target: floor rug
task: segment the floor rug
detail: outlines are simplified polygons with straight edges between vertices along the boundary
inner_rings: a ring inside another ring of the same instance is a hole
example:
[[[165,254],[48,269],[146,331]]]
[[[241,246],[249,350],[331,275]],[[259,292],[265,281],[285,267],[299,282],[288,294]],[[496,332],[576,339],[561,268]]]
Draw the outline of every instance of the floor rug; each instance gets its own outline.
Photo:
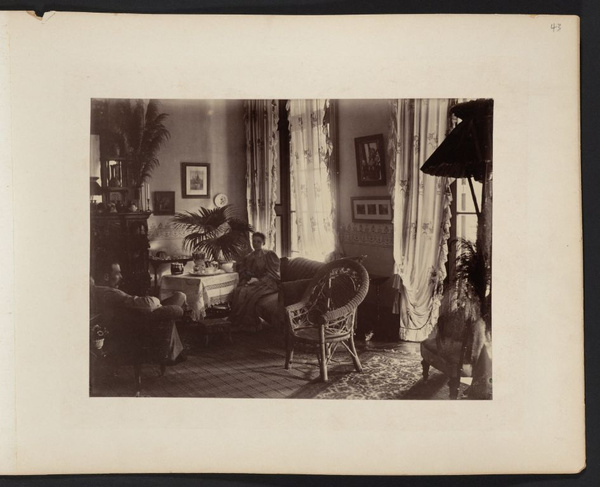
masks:
[[[331,369],[329,382],[325,383],[317,381],[306,386],[294,396],[298,398],[331,399],[401,399],[404,394],[421,379],[420,355],[411,350],[393,350],[377,351],[379,352],[368,351],[361,354],[362,373],[356,372],[351,362],[335,366]]]
[[[413,350],[382,350],[375,352],[366,352],[361,355],[361,360],[363,367],[363,372],[359,373],[354,370],[351,362],[332,368],[330,375],[330,381],[326,383],[317,380],[301,389],[292,397],[299,398],[324,399],[390,400],[405,400],[434,399],[445,400],[449,399],[448,379],[445,375],[432,369],[427,382],[423,381],[420,354]],[[458,398],[463,398],[467,385],[461,384]]]
[[[402,394],[399,399],[410,400],[418,400],[422,399],[433,400],[448,400],[449,396],[448,377],[444,374],[434,369],[430,369],[428,381],[420,380]],[[461,383],[459,387],[458,399],[468,399],[466,392],[468,388],[467,384]]]

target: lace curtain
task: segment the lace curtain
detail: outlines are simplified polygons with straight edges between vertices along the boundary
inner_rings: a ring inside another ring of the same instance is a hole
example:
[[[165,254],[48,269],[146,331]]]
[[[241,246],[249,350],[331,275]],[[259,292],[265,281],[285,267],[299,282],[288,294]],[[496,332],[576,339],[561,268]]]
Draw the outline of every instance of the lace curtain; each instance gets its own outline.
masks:
[[[287,105],[290,131],[290,167],[292,235],[292,252],[304,257],[324,262],[335,249],[337,238],[334,228],[335,209],[329,167],[332,148],[329,133],[328,100],[290,100]]]
[[[246,132],[246,159],[247,163],[246,182],[248,222],[257,230],[265,234],[266,238],[265,249],[275,250],[275,222],[276,218],[275,205],[277,198],[277,190],[279,158],[279,149],[278,116],[279,104],[277,100],[247,100],[244,104],[244,117]]]
[[[449,116],[448,112],[450,100],[392,100],[391,130],[389,145],[391,174],[389,187],[394,209],[394,287],[398,292],[394,306],[394,313],[400,313],[400,339],[410,341],[422,341],[427,337],[437,321],[442,292],[442,284],[446,275],[445,265],[447,261],[451,211],[450,206],[452,199],[448,179],[424,174],[420,168],[445,137],[449,129]]]

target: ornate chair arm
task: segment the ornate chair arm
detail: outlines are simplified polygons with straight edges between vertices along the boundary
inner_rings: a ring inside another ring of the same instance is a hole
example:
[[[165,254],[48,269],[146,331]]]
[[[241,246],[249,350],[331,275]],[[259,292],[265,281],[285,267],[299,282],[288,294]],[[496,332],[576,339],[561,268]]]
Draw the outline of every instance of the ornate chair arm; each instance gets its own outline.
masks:
[[[309,310],[308,303],[301,301],[285,308],[286,321],[292,331],[297,329],[301,327],[306,324],[306,317]]]
[[[308,306],[308,305],[309,304],[304,301],[300,301],[293,304],[286,306],[285,309],[286,313],[289,314]]]
[[[334,309],[326,312],[319,317],[319,324],[324,324],[339,320],[345,318],[349,316],[356,311],[356,308],[351,306],[345,306],[340,308]]]

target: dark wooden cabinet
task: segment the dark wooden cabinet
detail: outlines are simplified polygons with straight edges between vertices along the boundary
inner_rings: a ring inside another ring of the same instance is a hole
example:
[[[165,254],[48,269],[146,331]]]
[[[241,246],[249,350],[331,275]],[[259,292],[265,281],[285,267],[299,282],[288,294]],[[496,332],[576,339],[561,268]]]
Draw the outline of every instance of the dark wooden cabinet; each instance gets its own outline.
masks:
[[[149,293],[151,280],[148,270],[149,262],[148,218],[151,212],[133,212],[129,213],[108,213],[91,215],[91,268],[92,276],[97,275],[97,271],[103,262],[112,261],[120,264],[123,276],[123,282],[120,288],[127,293],[135,295],[145,295]]]

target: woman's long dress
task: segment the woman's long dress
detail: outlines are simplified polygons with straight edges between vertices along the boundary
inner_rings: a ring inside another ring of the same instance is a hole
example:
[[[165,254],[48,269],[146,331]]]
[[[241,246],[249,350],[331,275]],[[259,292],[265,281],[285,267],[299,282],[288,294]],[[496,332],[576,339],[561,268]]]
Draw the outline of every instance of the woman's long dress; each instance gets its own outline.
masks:
[[[245,257],[238,268],[240,279],[232,298],[232,310],[229,318],[233,325],[241,328],[255,330],[260,328],[260,321],[257,314],[256,305],[261,298],[270,294],[277,293],[280,279],[280,261],[275,252],[261,249],[252,252]],[[250,278],[255,278],[259,280],[248,285]]]

